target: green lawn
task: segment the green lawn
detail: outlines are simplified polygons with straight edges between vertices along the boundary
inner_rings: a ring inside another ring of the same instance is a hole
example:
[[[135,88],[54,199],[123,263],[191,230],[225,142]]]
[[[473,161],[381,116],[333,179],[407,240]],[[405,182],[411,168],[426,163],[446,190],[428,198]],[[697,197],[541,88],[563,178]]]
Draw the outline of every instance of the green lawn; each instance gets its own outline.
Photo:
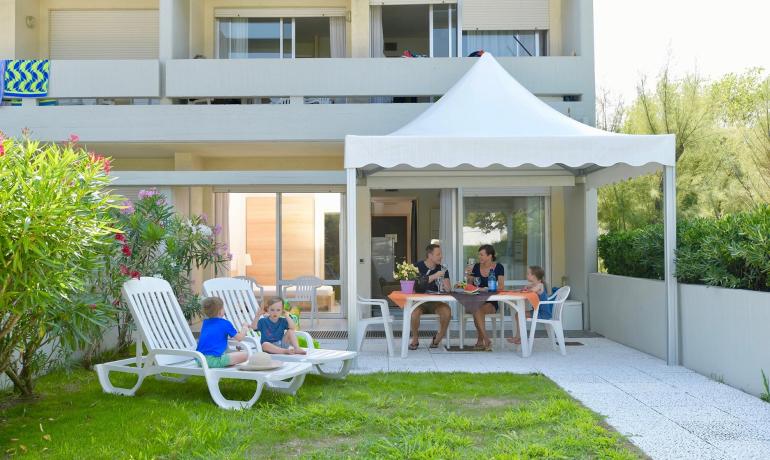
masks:
[[[41,398],[31,402],[17,402],[5,395],[0,411],[0,444],[5,455],[25,453],[29,457],[78,458],[364,458],[461,458],[638,458],[642,455],[618,434],[606,428],[599,417],[577,403],[545,376],[501,374],[412,374],[402,373],[349,376],[345,381],[331,381],[309,376],[295,398],[264,391],[259,402],[250,410],[235,412],[220,410],[211,401],[202,378],[194,378],[183,384],[147,379],[135,398],[103,394],[92,371],[78,370],[70,373],[56,372],[42,379],[38,388]],[[226,384],[226,395],[247,398],[254,387],[245,381]]]

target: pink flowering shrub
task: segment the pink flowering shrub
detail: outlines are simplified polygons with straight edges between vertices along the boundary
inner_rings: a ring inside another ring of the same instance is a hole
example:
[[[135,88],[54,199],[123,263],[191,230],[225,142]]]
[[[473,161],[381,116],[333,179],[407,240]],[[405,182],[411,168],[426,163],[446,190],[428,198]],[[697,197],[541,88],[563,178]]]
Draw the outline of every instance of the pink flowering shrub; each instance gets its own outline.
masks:
[[[129,333],[133,326],[130,313],[120,297],[120,289],[126,280],[143,276],[159,276],[170,283],[187,318],[191,318],[199,310],[199,297],[193,292],[191,276],[193,269],[212,266],[217,274],[225,271],[231,257],[224,245],[216,241],[217,229],[208,226],[200,215],[187,219],[176,214],[163,195],[154,189],[140,190],[136,202],[125,201],[119,210],[112,213],[116,227],[123,232],[115,235],[110,255],[106,265],[100,288],[119,311],[118,325],[119,329],[119,346],[124,347],[130,343]]]

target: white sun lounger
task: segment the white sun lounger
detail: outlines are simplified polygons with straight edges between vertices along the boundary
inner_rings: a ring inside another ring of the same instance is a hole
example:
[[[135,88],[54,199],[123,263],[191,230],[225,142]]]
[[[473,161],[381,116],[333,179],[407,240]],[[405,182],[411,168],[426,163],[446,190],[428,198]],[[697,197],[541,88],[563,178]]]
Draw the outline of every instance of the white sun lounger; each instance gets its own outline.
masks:
[[[306,374],[313,369],[309,363],[285,363],[282,367],[269,371],[242,371],[235,368],[209,368],[203,355],[196,351],[196,342],[169,283],[161,279],[148,277],[125,282],[122,291],[123,298],[128,305],[139,332],[136,357],[96,365],[95,369],[104,392],[128,396],[134,395],[146,377],[153,375],[172,381],[184,381],[187,377],[173,378],[160,375],[164,373],[179,374],[186,376],[203,376],[206,380],[211,397],[218,406],[225,409],[249,409],[258,399],[264,387],[293,395],[302,384]],[[221,393],[218,382],[222,379],[252,380],[258,385],[252,398],[246,401],[228,400]],[[112,372],[133,374],[139,376],[136,384],[130,388],[115,387],[108,376]],[[147,356],[142,356],[142,343],[148,350]],[[249,353],[249,346],[242,346]]]
[[[232,278],[217,278],[208,280],[203,283],[204,295],[220,297],[224,301],[225,309],[225,316],[239,328],[244,323],[250,323],[261,310],[249,281]],[[353,351],[334,350],[316,348],[312,336],[304,331],[296,331],[296,335],[304,337],[308,345],[306,355],[272,355],[273,359],[288,362],[303,362],[312,364],[319,375],[333,379],[340,379],[345,377],[349,372],[354,359],[358,354]],[[261,351],[260,340],[258,333],[250,330],[249,336],[243,342],[250,344],[253,349]],[[338,370],[328,370],[329,365],[338,366]]]

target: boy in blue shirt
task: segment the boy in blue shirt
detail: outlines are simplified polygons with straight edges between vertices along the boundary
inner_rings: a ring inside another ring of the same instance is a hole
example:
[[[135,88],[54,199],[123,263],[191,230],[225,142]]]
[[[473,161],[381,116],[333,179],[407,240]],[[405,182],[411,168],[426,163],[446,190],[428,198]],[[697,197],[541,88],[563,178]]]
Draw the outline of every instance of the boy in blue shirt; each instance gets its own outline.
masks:
[[[307,352],[299,347],[298,341],[294,332],[296,328],[294,323],[288,313],[283,310],[284,301],[279,297],[269,299],[266,305],[265,310],[266,314],[259,318],[255,330],[260,331],[260,342],[263,351],[272,354],[299,354],[303,355]],[[287,348],[289,344],[291,347]]]
[[[229,336],[239,341],[246,337],[248,325],[244,324],[241,331],[237,331],[230,321],[224,319],[224,305],[222,299],[215,297],[208,297],[203,300],[202,305],[203,312],[208,317],[203,322],[196,350],[203,354],[210,368],[221,368],[245,362],[248,358],[247,353],[242,351],[226,353]]]

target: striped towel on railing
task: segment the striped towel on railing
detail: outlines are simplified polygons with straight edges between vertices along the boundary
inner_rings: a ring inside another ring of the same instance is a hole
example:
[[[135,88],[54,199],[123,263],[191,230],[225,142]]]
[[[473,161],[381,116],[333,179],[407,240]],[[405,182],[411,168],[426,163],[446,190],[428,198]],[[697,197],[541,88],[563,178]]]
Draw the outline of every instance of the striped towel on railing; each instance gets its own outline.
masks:
[[[3,82],[5,97],[45,97],[48,93],[50,62],[47,60],[10,60],[6,61]]]

